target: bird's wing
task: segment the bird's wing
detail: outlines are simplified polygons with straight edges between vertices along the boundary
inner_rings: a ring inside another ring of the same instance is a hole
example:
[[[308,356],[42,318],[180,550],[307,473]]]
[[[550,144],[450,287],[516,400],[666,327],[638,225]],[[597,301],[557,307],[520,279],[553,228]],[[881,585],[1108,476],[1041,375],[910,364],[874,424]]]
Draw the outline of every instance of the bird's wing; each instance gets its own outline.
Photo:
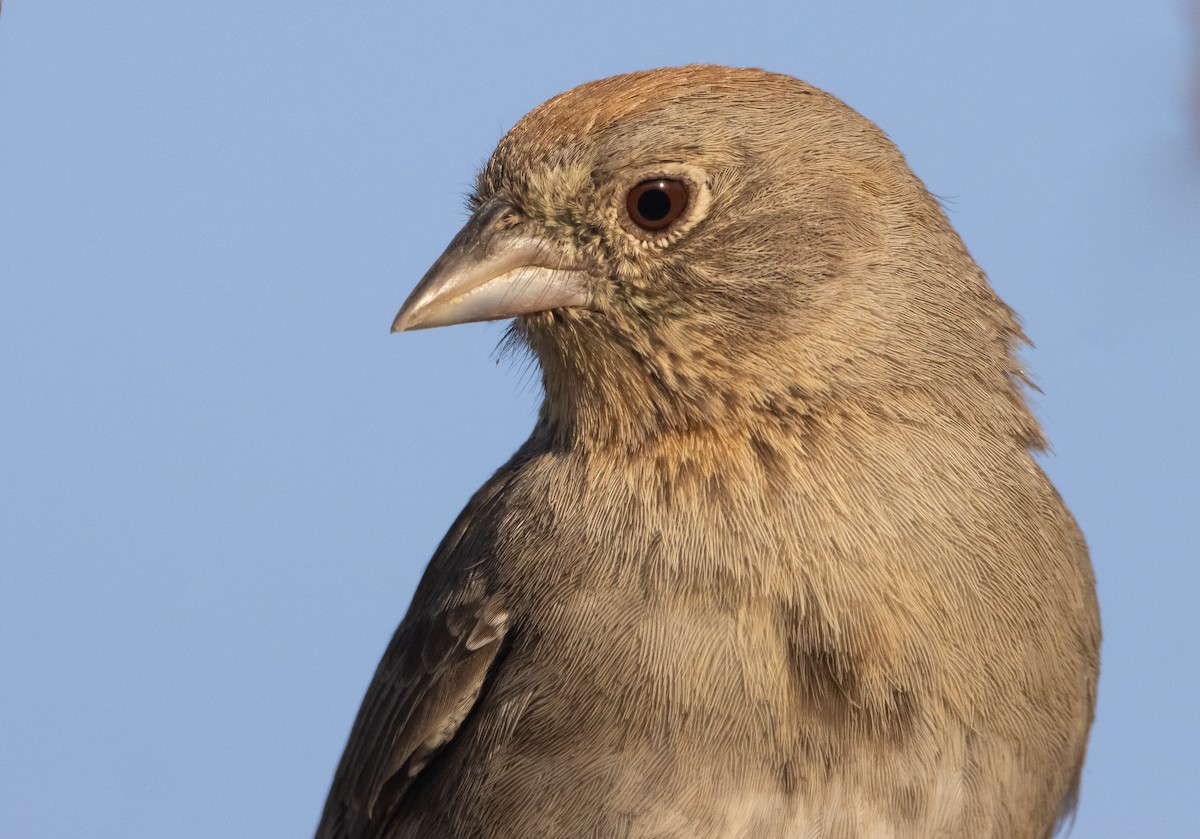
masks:
[[[503,643],[508,627],[508,614],[489,598],[468,596],[437,611],[408,616],[396,632],[368,690],[334,780],[316,839],[347,839],[366,835],[372,823],[378,824],[393,811],[419,772],[453,737],[479,697]]]
[[[487,582],[486,568],[493,553],[494,533],[504,489],[527,457],[525,446],[475,494],[438,547],[418,587],[409,610],[389,644],[364,699],[330,789],[316,839],[363,839],[376,833],[402,803],[415,778],[455,736],[495,672],[509,632],[509,612]]]

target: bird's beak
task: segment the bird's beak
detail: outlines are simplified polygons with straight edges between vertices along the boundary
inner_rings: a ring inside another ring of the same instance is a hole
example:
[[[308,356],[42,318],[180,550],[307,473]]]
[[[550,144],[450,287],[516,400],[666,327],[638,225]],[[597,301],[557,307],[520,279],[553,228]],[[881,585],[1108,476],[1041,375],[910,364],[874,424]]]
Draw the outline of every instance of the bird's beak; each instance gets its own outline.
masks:
[[[589,302],[587,269],[571,263],[561,249],[512,222],[511,203],[498,195],[479,207],[414,289],[394,320],[392,332],[503,318],[558,308],[586,306]]]

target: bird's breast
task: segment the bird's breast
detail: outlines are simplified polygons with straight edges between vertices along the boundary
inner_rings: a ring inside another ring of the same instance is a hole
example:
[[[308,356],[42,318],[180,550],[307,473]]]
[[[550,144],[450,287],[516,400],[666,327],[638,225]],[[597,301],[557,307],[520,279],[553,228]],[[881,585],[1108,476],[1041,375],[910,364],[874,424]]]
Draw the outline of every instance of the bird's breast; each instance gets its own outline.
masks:
[[[885,435],[874,429],[881,455],[866,448],[836,452],[837,470],[794,458],[786,469],[735,463],[723,474],[718,460],[674,469],[669,490],[655,483],[664,470],[649,453],[633,462],[601,463],[552,452],[526,460],[506,489],[487,568],[498,597],[514,605],[508,648],[465,749],[496,755],[498,793],[560,797],[546,806],[609,813],[615,825],[656,814],[674,827],[613,836],[780,836],[964,835],[962,808],[971,800],[972,818],[986,823],[995,790],[1021,784],[1022,766],[1070,759],[1072,745],[1028,733],[1049,730],[1072,698],[1030,681],[1038,700],[1000,691],[995,674],[1039,660],[1047,639],[1063,635],[1055,620],[1079,583],[1069,519],[1057,519],[1052,491],[1017,459],[1001,474],[992,459],[972,467],[966,447],[922,447],[918,430]],[[972,481],[1020,485],[1049,512],[1039,528],[1005,516]],[[1056,808],[1062,793],[1031,788],[1040,809]],[[1035,575],[1041,586],[1018,590],[1012,581]],[[1080,654],[1064,646],[1057,654],[1071,666]],[[679,821],[678,809],[698,814],[692,822]]]

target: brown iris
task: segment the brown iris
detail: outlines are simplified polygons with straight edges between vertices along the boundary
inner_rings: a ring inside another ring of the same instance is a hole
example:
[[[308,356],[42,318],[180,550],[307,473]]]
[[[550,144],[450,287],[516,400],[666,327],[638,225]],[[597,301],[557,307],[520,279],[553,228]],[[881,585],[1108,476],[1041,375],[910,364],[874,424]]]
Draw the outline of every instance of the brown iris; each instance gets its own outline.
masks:
[[[667,179],[652,179],[640,183],[631,189],[626,198],[626,206],[630,219],[639,227],[648,231],[657,231],[665,228],[678,218],[686,209],[689,195],[686,184],[679,180]]]

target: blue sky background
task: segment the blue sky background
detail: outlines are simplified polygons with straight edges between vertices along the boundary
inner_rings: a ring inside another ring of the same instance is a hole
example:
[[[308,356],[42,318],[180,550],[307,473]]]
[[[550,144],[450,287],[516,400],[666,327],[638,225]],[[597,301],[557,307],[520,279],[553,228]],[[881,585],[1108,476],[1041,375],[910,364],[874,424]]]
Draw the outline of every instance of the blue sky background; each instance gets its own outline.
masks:
[[[1090,538],[1107,630],[1100,704],[1074,837],[1198,837],[1200,505],[1200,336],[1200,142],[1193,110],[1197,23],[1184,0],[974,3],[806,2],[755,4],[506,2],[475,11],[391,2],[104,3],[8,1],[0,18],[0,829],[5,837],[292,837],[309,835],[364,688],[433,548],[470,494],[528,434],[539,397],[535,375],[495,356],[502,325],[473,325],[392,337],[387,330],[400,302],[463,221],[462,195],[497,139],[526,111],[557,91],[615,72],[698,60],[764,67],[797,75],[834,93],[880,124],[907,154],[1038,346],[1026,356],[1045,393],[1035,401],[1056,449],[1044,462]]]

